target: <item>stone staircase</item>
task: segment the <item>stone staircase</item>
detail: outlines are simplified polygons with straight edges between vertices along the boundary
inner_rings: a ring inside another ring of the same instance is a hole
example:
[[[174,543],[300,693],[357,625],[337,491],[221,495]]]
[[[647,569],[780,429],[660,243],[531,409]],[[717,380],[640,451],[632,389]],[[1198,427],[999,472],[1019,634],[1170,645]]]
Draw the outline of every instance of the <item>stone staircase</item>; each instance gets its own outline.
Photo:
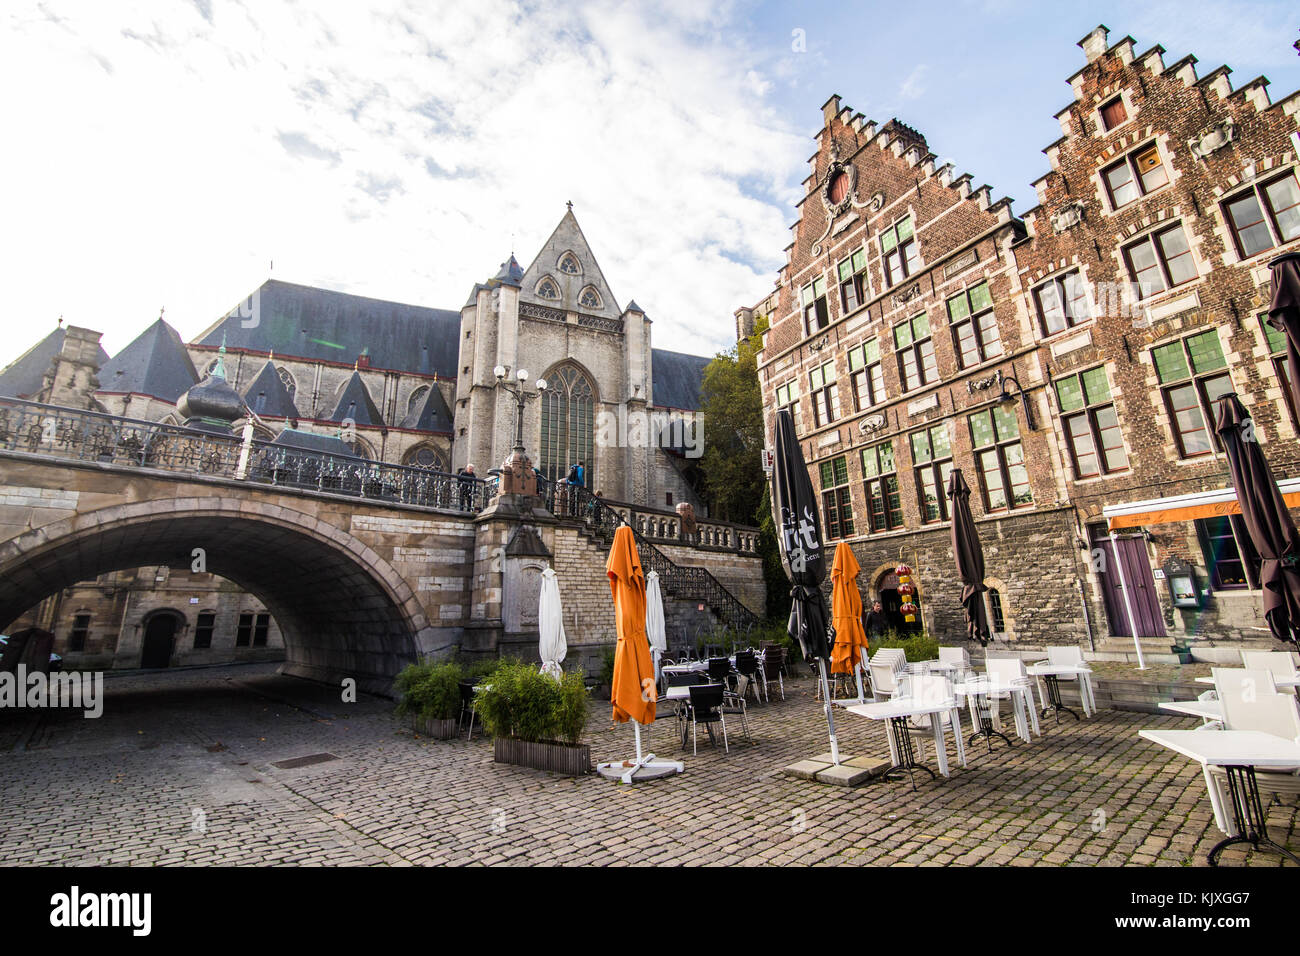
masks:
[[[617,529],[621,526],[630,526],[636,541],[639,558],[646,573],[656,571],[665,596],[705,604],[722,624],[738,632],[746,632],[760,623],[759,617],[747,607],[705,568],[678,565],[622,518],[618,512],[607,506],[585,489],[579,489],[579,513],[587,517],[579,520],[581,533],[590,541],[607,550],[611,546]]]

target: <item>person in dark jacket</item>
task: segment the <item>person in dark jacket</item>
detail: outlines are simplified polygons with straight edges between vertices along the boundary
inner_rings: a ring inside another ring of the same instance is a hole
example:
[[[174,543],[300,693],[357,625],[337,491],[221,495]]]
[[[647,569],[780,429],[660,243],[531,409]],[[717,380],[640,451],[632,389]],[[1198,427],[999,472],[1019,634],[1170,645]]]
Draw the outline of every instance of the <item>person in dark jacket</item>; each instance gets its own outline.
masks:
[[[865,616],[863,624],[865,633],[868,641],[872,642],[884,636],[888,623],[880,601],[876,601],[869,612]]]
[[[474,464],[467,465],[458,472],[460,507],[463,511],[471,510],[475,480]]]

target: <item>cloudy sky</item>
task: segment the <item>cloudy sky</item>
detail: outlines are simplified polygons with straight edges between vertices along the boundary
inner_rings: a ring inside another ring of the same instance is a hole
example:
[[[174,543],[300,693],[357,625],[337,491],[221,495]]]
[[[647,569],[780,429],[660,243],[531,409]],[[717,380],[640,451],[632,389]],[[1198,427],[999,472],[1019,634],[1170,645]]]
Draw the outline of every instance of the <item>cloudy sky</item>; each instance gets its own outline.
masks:
[[[63,318],[103,332],[105,348],[115,353],[165,309],[167,320],[189,339],[268,277],[455,310],[513,249],[525,267],[571,202],[620,305],[633,298],[655,319],[655,346],[708,354],[729,344],[733,310],[766,294],[780,265],[823,103],[832,92],[877,121],[896,116],[927,134],[931,149],[1026,209],[1033,197],[1029,183],[1047,169],[1041,148],[1060,134],[1052,115],[1069,101],[1065,78],[1084,62],[1075,42],[1100,21],[1145,48],[1162,43],[1169,61],[1195,51],[1203,73],[1226,61],[1238,83],[1266,73],[1275,99],[1300,86],[1300,62],[1293,47],[1300,21],[1293,2],[1102,2],[1067,11],[1055,4],[986,0],[933,8],[890,3],[658,3],[351,0],[347,3],[205,0],[128,3],[7,0],[0,12],[0,184],[0,276],[8,305],[0,322],[0,365],[7,364]]]

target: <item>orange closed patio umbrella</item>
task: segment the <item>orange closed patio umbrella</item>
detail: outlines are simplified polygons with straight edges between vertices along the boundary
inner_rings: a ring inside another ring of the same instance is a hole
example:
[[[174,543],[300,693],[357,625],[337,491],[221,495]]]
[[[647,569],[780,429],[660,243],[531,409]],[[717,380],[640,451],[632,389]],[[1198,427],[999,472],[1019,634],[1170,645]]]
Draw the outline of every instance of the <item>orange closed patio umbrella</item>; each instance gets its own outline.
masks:
[[[653,665],[646,630],[646,584],[632,529],[625,525],[617,529],[607,564],[607,569],[615,611],[617,635],[611,696],[614,721],[621,723],[632,721],[635,727],[636,760],[599,764],[598,769],[631,784],[639,770],[653,770],[653,776],[684,770],[681,762],[655,762],[653,753],[642,755],[641,726],[655,720],[657,693]]]
[[[859,698],[863,696],[859,669],[869,645],[862,624],[862,602],[857,582],[860,566],[849,545],[842,541],[837,545],[832,568],[832,621],[836,637],[831,656],[831,673],[857,674]]]

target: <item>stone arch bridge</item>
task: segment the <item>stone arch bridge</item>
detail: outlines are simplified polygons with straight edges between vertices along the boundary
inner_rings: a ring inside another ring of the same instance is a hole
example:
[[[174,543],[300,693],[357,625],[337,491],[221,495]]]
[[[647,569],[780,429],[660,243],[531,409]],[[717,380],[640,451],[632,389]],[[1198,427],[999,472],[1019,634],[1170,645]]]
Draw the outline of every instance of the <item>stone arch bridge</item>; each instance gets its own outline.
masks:
[[[152,565],[192,568],[201,555],[204,570],[228,579],[261,599],[280,624],[286,647],[285,672],[326,682],[354,678],[361,688],[386,694],[396,671],[419,656],[444,653],[469,642],[479,653],[496,653],[503,644],[533,642],[526,615],[507,627],[509,574],[502,557],[522,524],[535,533],[549,562],[568,569],[567,588],[583,615],[569,643],[599,643],[612,637],[612,609],[604,613],[599,594],[609,603],[602,556],[579,520],[556,519],[539,508],[530,520],[492,514],[493,483],[400,466],[332,458],[255,441],[3,398],[0,402],[0,631],[49,594],[109,571]],[[743,602],[753,611],[762,611],[761,566],[752,535],[719,524],[707,530],[712,540],[729,540],[730,546],[660,542],[678,564],[735,565],[729,590],[705,571],[722,594],[691,593],[690,599],[722,609]],[[643,513],[626,516],[644,528],[657,526]]]

